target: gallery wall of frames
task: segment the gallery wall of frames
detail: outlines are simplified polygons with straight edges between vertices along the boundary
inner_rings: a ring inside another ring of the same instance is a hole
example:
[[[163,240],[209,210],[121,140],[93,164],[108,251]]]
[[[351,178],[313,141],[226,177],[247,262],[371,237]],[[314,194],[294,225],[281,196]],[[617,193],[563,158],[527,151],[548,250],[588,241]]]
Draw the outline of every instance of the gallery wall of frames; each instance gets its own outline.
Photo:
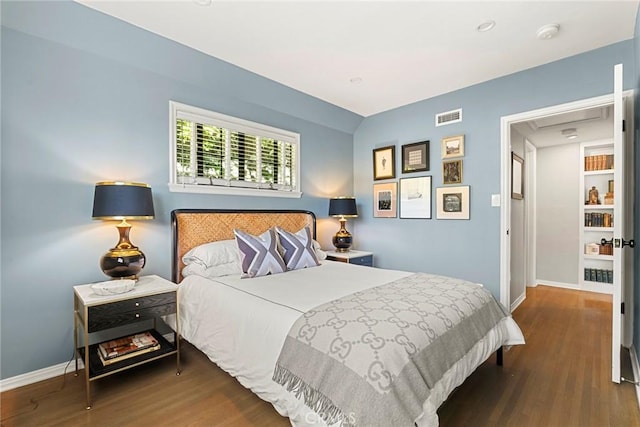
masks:
[[[379,218],[432,219],[433,176],[429,174],[431,170],[431,142],[426,140],[401,145],[399,152],[401,159],[401,172],[396,174],[396,145],[390,145],[373,149],[373,216]],[[469,220],[469,199],[470,187],[463,184],[463,160],[465,153],[465,134],[443,137],[440,144],[441,180],[435,190],[435,219]]]

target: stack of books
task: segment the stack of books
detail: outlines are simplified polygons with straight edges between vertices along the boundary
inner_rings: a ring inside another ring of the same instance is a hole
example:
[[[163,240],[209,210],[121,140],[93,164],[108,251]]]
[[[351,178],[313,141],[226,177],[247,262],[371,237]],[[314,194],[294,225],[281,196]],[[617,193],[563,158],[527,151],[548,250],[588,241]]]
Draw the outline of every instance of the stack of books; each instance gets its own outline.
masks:
[[[104,342],[98,345],[98,354],[101,361],[104,366],[119,362],[126,359],[154,351],[159,350],[161,346],[157,339],[148,331],[145,332]]]
[[[585,171],[610,170],[614,168],[614,158],[613,154],[606,155],[602,154],[603,155],[597,155],[589,156],[585,157]]]
[[[609,213],[589,212],[585,212],[584,227],[613,227],[613,215]]]
[[[606,283],[613,283],[613,270],[602,269],[588,268],[584,268],[584,280],[586,281]]]

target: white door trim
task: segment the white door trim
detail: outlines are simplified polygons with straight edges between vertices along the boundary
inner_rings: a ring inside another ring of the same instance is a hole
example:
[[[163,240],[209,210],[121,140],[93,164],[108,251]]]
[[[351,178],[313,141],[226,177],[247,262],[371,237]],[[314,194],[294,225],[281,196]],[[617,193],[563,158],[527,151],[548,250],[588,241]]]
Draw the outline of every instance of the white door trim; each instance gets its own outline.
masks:
[[[537,230],[536,225],[536,211],[537,195],[536,191],[537,149],[529,140],[525,139],[525,194],[529,195],[525,197],[525,289],[526,294],[526,287],[534,287],[537,285],[536,278],[536,264],[537,260],[536,256],[537,244],[536,234]]]
[[[501,117],[501,162],[500,192],[501,196],[500,213],[500,301],[506,307],[510,307],[510,237],[508,233],[510,228],[510,206],[511,194],[510,187],[511,165],[511,125],[515,123],[584,109],[613,104],[613,92],[612,94],[557,105]],[[633,90],[623,92],[624,97],[632,95]]]

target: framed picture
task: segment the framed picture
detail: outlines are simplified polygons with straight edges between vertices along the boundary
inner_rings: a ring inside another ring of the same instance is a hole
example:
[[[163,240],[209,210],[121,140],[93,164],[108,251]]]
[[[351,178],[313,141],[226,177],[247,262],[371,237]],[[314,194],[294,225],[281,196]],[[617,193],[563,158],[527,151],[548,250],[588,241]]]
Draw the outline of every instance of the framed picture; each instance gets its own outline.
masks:
[[[402,146],[402,173],[407,173],[425,171],[429,171],[429,141],[425,141],[408,144]]]
[[[451,161],[443,161],[443,184],[458,184],[462,182],[462,160],[455,160]]]
[[[408,218],[431,219],[431,176],[422,176],[424,177],[404,178],[400,179],[400,218]]]
[[[511,185],[511,199],[523,199],[523,186],[524,160],[513,152],[512,151]]]
[[[395,146],[387,146],[380,148],[374,149],[373,152],[374,180],[378,180],[395,178]]]
[[[464,135],[457,135],[448,137],[442,139],[442,159],[450,158],[463,157],[464,155]]]
[[[397,215],[396,211],[397,199],[397,185],[396,181],[391,183],[386,183],[374,184],[373,190],[374,192],[374,217],[395,218]]]
[[[436,189],[437,219],[456,219],[467,220],[470,218],[469,193],[469,186],[459,186],[457,187],[440,187]]]

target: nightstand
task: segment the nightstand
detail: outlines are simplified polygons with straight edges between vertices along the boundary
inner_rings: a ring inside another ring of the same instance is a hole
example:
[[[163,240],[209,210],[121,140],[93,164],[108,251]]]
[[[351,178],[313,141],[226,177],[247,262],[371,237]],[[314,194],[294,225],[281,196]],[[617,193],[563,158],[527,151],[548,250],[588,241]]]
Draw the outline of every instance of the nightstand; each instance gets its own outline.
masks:
[[[92,404],[90,382],[161,358],[176,355],[177,376],[180,374],[180,343],[177,296],[178,285],[158,276],[140,276],[133,290],[124,293],[106,296],[97,295],[92,289],[90,284],[74,286],[74,344],[76,367],[76,376],[78,372],[78,357],[84,361],[86,396],[86,408],[90,409]],[[147,330],[157,339],[160,345],[159,349],[105,365],[101,362],[98,352],[98,343],[92,344],[89,337],[98,331],[103,335],[113,328],[129,325],[137,325],[140,332]],[[176,324],[172,343],[157,330],[158,322],[163,322],[161,316],[175,314]],[[79,328],[83,329],[82,344],[79,346]],[[153,328],[144,327],[153,321]]]
[[[327,251],[327,259],[329,260],[342,262],[359,265],[373,267],[373,253],[371,252],[351,250],[347,252]]]

